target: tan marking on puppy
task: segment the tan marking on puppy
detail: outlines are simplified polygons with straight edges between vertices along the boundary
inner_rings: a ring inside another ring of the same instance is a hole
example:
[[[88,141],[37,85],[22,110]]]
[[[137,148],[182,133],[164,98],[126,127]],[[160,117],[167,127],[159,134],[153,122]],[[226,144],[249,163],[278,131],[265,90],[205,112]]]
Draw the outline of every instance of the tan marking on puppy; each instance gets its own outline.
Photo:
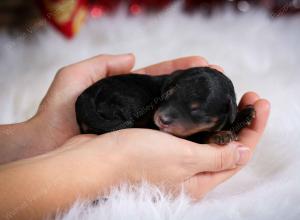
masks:
[[[198,102],[193,102],[190,106],[190,107],[191,110],[195,110],[199,108],[200,108],[200,103]]]

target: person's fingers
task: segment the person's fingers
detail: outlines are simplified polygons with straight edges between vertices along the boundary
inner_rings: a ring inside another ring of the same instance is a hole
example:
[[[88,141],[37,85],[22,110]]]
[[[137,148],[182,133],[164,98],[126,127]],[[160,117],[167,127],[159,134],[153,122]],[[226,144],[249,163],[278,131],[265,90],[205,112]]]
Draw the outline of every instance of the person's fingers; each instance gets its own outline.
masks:
[[[134,65],[135,59],[133,54],[126,54],[122,55],[99,55],[88,59],[65,67],[60,70],[59,74],[67,77],[69,76],[73,78],[78,76],[82,77],[86,77],[86,79],[90,81],[89,85],[93,83],[104,77],[117,74],[126,73],[130,72]]]
[[[224,70],[221,66],[213,64],[209,64],[211,65],[208,65],[208,67],[215,69],[223,73],[224,73]]]
[[[232,143],[224,147],[215,148],[215,152],[212,151],[209,153],[202,154],[205,156],[204,161],[198,162],[200,163],[198,169],[200,168],[203,170],[198,170],[199,172],[195,174],[191,177],[185,180],[183,184],[186,190],[191,197],[195,199],[199,199],[207,192],[208,192],[220,183],[220,181],[224,181],[227,174],[229,176],[234,174],[234,168],[244,165],[248,162],[251,157],[251,151],[248,147],[240,146]],[[218,173],[224,173],[223,175],[217,176]]]
[[[191,153],[194,163],[188,163],[186,167],[189,169],[188,164],[192,165],[194,169],[190,171],[195,172],[191,175],[201,172],[205,172],[212,171],[214,172],[223,170],[232,169],[238,166],[238,165],[242,165],[246,163],[250,157],[251,153],[249,149],[237,142],[232,142],[227,145],[222,147],[218,147],[205,144],[200,146],[196,144],[194,145],[186,146],[190,149],[188,149]]]
[[[270,102],[264,99],[259,99],[261,100],[256,101],[254,105],[256,112],[256,116],[255,118],[249,127],[245,128],[241,131],[239,135],[240,141],[241,142],[252,148],[253,151],[258,142],[266,126],[268,118],[269,118],[270,110]]]
[[[250,92],[252,91],[245,93],[242,97],[239,104],[238,109],[240,110],[244,108],[248,105],[254,105],[254,104],[259,98],[258,94],[254,92]]]
[[[270,110],[270,104],[267,100],[261,99],[254,103],[254,106],[256,110],[257,114],[252,125],[248,128],[244,128],[241,132],[240,137],[240,142],[244,145],[248,146],[252,152],[257,144],[264,130],[269,116]],[[192,177],[188,182],[187,180],[185,184],[192,190],[193,194],[201,194],[201,192],[205,192],[209,191],[224,181],[229,178],[237,172],[243,167],[239,166],[236,168],[231,170],[227,170],[219,172],[210,172],[200,173]]]
[[[202,57],[198,56],[192,56],[188,57],[185,57],[167,61],[152,65],[141,69],[135,70],[133,72],[137,73],[155,75],[166,74],[171,73],[176,70],[183,69],[200,66],[207,66],[208,62]]]

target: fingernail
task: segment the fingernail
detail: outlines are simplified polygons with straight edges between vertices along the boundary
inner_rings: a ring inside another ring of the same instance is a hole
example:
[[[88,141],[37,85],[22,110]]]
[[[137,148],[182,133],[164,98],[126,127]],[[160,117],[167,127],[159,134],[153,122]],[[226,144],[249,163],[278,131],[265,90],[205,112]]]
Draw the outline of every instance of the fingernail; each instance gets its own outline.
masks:
[[[238,154],[239,154],[236,164],[239,165],[244,165],[249,161],[251,154],[251,152],[249,148],[247,147],[238,147]]]

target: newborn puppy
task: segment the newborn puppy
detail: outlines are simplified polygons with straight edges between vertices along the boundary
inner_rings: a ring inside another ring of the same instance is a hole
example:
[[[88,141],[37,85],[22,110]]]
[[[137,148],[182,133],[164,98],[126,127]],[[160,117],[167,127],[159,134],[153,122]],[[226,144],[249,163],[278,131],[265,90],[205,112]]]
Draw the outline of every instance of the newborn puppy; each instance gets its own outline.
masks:
[[[214,143],[222,145],[237,139],[237,133],[244,127],[250,124],[255,114],[254,108],[249,106],[239,113],[237,108],[235,92],[232,82],[222,73],[214,69],[207,67],[196,67],[185,70],[179,70],[167,75],[153,76],[130,73],[125,75],[121,75],[105,78],[97,82],[85,90],[78,98],[75,105],[77,121],[82,133],[102,134],[108,132],[125,128],[149,128],[158,129],[162,131],[200,143]]]

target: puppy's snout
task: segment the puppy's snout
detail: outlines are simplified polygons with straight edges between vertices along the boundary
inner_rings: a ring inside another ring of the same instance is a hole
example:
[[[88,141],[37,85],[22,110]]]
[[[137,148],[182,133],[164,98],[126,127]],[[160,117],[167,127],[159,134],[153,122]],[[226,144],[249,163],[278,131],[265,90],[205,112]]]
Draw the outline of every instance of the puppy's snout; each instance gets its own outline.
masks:
[[[159,127],[161,131],[162,130],[168,129],[173,126],[170,125],[173,125],[175,121],[175,117],[167,112],[165,111],[157,111],[154,116],[154,121],[157,127]]]
[[[166,126],[170,125],[173,121],[172,117],[169,115],[163,114],[159,116],[159,120],[161,124],[161,125]]]

